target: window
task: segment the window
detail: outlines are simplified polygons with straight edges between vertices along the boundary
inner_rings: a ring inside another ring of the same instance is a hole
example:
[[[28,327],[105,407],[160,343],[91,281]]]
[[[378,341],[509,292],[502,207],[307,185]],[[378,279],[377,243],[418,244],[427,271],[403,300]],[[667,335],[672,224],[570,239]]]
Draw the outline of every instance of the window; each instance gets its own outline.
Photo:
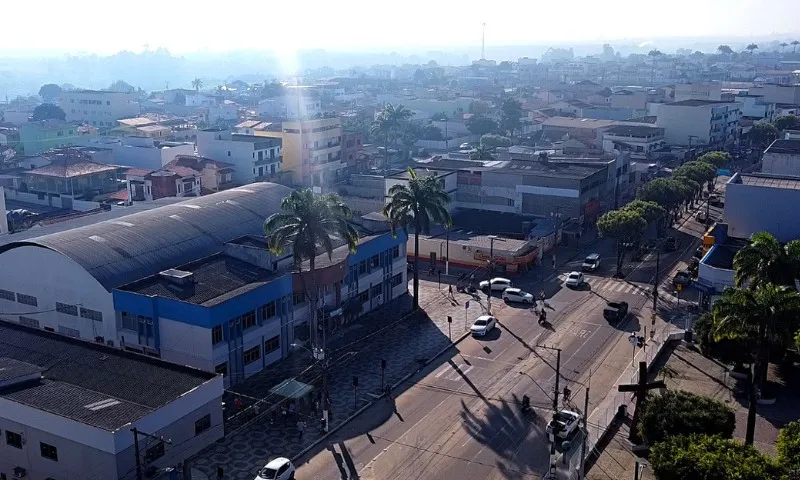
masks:
[[[145,454],[145,459],[148,464],[155,460],[164,456],[165,452],[164,441],[160,441],[146,449]]]
[[[400,249],[399,245],[392,248],[392,258],[398,258],[400,255]]]
[[[45,443],[40,441],[40,446],[41,456],[54,461],[58,461],[58,455],[56,447]]]
[[[132,315],[127,312],[121,312],[122,329],[137,331],[138,329],[138,322],[136,318]]]
[[[77,306],[73,305],[56,302],[56,311],[62,313],[74,316],[78,316],[78,310]]]
[[[305,293],[303,292],[294,292],[293,295],[293,305],[299,305],[305,303]]]
[[[80,338],[80,334],[79,330],[59,325],[58,328],[58,333],[72,337],[76,338]]]
[[[231,151],[227,151],[227,156],[230,157],[231,155]]]
[[[376,255],[369,259],[369,265],[370,269],[376,268],[380,265],[380,260],[379,255]]]
[[[215,366],[215,373],[225,376],[228,372],[228,366],[227,362],[225,362]]]
[[[361,261],[359,264],[358,271],[359,275],[365,274],[367,269],[367,265],[366,261]]]
[[[80,308],[80,315],[81,317],[101,322],[103,321],[102,312],[97,311],[92,309]]]
[[[369,290],[365,290],[358,295],[358,303],[362,303],[360,304],[366,303],[369,299]]]
[[[15,301],[15,293],[7,290],[0,289],[0,299],[6,300],[9,301]]]
[[[260,346],[256,346],[244,352],[243,357],[244,366],[256,361],[259,360],[261,355]]]
[[[244,331],[245,330],[252,327],[256,325],[256,314],[255,310],[244,313],[242,316],[242,321]]]
[[[264,354],[266,355],[279,349],[280,347],[280,337],[276,336],[269,339],[264,342]]]
[[[373,298],[382,294],[382,284],[378,284],[373,286],[371,290]]]
[[[38,306],[38,302],[36,297],[34,296],[17,293],[17,302],[23,304],[34,306]]]
[[[31,318],[23,316],[19,316],[19,323],[22,325],[34,328],[39,328],[40,325],[38,320],[36,319]]]
[[[394,287],[399,285],[402,284],[402,274],[397,274],[391,278],[391,286]]]
[[[22,449],[22,438],[21,434],[14,432],[6,430],[6,441],[7,445],[20,449]]]
[[[222,327],[223,326],[220,325],[213,327],[211,332],[212,340],[212,345],[218,344],[219,343],[223,341],[223,332]]]
[[[209,429],[211,425],[210,413],[205,415],[195,422],[195,436]]]
[[[262,306],[261,309],[262,318],[267,319],[272,317],[276,315],[276,304],[274,300]]]

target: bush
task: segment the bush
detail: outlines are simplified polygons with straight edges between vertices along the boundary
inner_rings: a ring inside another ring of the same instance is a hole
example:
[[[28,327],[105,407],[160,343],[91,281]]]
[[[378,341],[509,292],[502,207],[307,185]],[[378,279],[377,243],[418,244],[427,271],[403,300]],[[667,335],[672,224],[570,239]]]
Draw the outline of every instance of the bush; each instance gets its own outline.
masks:
[[[649,460],[656,478],[660,480],[691,479],[716,480],[760,480],[781,478],[781,470],[776,463],[751,446],[747,446],[737,441],[716,436],[699,435],[672,437],[653,446]]]
[[[789,423],[781,429],[776,446],[778,455],[778,459],[782,466],[788,470],[800,470],[800,421],[797,420]]]
[[[735,428],[735,415],[733,410],[726,405],[711,398],[680,391],[671,391],[661,395],[651,395],[644,407],[639,426],[641,435],[649,445],[653,445],[669,437],[683,435],[699,434],[718,435],[724,438],[731,438]]]
[[[487,134],[482,136],[480,140],[480,144],[490,149],[493,149],[497,147],[510,147],[512,143],[510,138],[504,136],[492,134]]]

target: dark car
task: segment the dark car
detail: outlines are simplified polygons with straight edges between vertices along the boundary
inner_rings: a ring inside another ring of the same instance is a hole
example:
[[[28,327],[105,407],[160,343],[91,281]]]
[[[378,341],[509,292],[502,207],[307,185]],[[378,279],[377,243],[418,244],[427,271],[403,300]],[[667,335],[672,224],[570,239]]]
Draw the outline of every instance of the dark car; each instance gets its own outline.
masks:
[[[673,278],[673,286],[682,285],[680,286],[684,287],[688,286],[691,282],[692,276],[690,271],[685,270],[677,272]]]
[[[716,194],[712,194],[709,198],[708,202],[711,206],[720,207],[724,206],[724,201],[721,196],[720,196]]]
[[[603,314],[604,318],[609,321],[614,322],[618,322],[622,320],[627,316],[628,310],[628,303],[623,301],[617,302],[609,301],[604,309]]]
[[[697,259],[702,259],[705,254],[705,250],[703,246],[701,244],[695,251],[693,256]]]
[[[668,252],[671,252],[677,250],[678,246],[678,242],[676,238],[672,236],[668,236],[670,237],[667,237],[664,243],[664,250]]]

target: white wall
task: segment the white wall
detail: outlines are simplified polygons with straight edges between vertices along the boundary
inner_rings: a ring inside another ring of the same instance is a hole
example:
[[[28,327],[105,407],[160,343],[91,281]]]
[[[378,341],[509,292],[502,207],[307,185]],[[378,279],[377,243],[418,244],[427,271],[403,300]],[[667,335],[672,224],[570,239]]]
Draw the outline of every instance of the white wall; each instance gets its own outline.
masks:
[[[5,191],[4,187],[0,187],[0,235],[7,234],[9,230],[8,229],[8,225],[7,218],[5,214],[6,210]]]
[[[800,176],[800,155],[796,154],[790,154],[776,153],[767,151],[763,154],[761,172],[770,174],[785,175]]]
[[[709,144],[709,132],[711,125],[712,110],[710,106],[697,107],[679,106],[673,106],[665,104],[658,109],[657,126],[665,129],[665,141],[671,145],[689,145],[689,135],[697,136],[692,141],[693,145]]]
[[[187,324],[161,317],[159,321],[160,347],[161,358],[166,361],[178,364],[192,366],[207,371],[213,371],[214,367],[212,352],[211,335],[211,329]],[[135,335],[135,332],[129,331],[129,334]]]

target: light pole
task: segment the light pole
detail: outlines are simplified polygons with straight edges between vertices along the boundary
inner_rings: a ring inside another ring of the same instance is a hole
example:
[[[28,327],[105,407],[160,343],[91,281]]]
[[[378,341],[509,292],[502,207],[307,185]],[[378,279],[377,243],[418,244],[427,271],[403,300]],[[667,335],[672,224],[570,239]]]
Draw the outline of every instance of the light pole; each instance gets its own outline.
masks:
[[[559,433],[558,412],[559,383],[560,377],[560,371],[561,349],[542,345],[536,345],[537,348],[541,348],[556,351],[557,355],[555,381],[553,401],[552,439],[550,447],[550,462],[549,479],[556,479],[557,460],[556,462],[556,441]]]
[[[504,240],[495,235],[489,235],[488,237],[490,241],[490,250],[488,263],[489,265],[488,272],[487,299],[487,314],[491,315],[491,302],[492,296],[491,279],[493,272],[494,268],[493,259],[493,246],[495,239],[502,242],[506,240]]]
[[[559,237],[559,232],[561,225],[561,219],[563,215],[560,211],[564,206],[556,206],[554,212],[551,212],[551,216],[554,221],[554,226],[555,230],[554,235],[554,242],[552,250],[553,264],[554,271],[556,267],[556,247],[558,243]]]

